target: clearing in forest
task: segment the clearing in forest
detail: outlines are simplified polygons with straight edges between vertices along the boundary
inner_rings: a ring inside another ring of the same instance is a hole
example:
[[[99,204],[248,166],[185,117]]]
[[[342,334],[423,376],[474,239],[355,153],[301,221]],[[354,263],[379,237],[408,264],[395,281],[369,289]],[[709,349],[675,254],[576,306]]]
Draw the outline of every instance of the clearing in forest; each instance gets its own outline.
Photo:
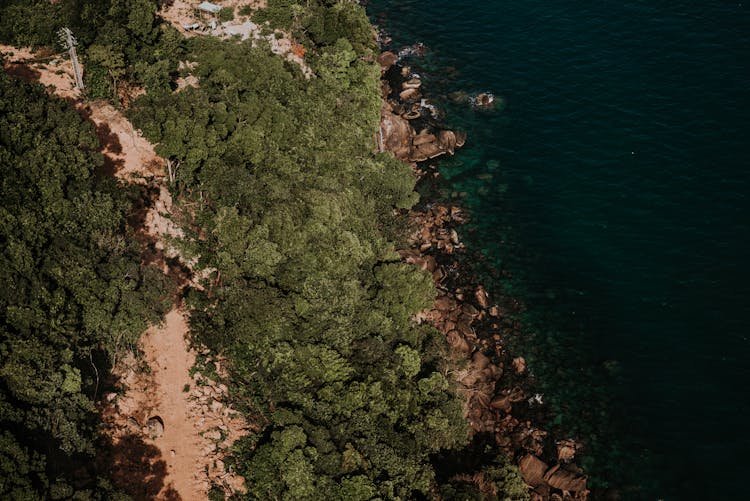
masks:
[[[136,499],[187,500],[206,500],[212,484],[228,493],[243,489],[243,479],[232,472],[224,463],[225,452],[235,440],[246,433],[248,425],[227,402],[228,389],[198,372],[192,374],[198,353],[189,346],[188,312],[178,303],[166,316],[164,324],[147,330],[141,338],[139,346],[143,356],[138,360],[132,353],[117,362],[113,370],[122,391],[105,395],[102,412],[106,431],[113,443],[113,463],[119,466],[112,474],[114,480]],[[180,286],[188,284],[183,269],[190,267],[180,260],[178,250],[168,241],[183,236],[181,229],[170,218],[173,208],[173,201],[167,186],[164,161],[118,109],[104,101],[84,102],[75,85],[70,61],[51,54],[44,55],[25,48],[0,45],[0,52],[5,54],[5,70],[22,78],[43,83],[51,93],[75,102],[77,110],[95,125],[105,157],[105,171],[128,183],[138,183],[155,196],[144,205],[138,218],[141,225],[139,232],[165,273],[180,277]],[[223,375],[221,360],[211,359],[205,350],[200,362],[212,373]]]

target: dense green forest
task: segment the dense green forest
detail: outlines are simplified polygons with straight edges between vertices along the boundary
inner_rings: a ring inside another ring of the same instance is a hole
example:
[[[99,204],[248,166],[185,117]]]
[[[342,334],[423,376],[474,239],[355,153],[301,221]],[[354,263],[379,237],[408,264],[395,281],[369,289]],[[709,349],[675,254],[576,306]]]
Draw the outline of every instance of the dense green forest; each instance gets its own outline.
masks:
[[[169,296],[165,279],[158,269],[140,265],[140,246],[131,238],[125,221],[131,205],[129,194],[113,180],[95,175],[102,162],[94,129],[63,101],[49,96],[41,86],[27,84],[0,73],[0,271],[0,480],[0,495],[5,499],[63,499],[77,492],[78,499],[85,499],[87,493],[103,499],[112,498],[106,482],[84,467],[94,458],[99,441],[94,403],[100,392],[113,357],[124,348],[133,346],[149,322],[158,321],[167,305],[163,301]]]
[[[394,246],[402,237],[406,221],[398,212],[416,203],[412,170],[388,153],[374,153],[381,103],[377,46],[362,6],[346,0],[269,1],[269,7],[253,19],[290,30],[307,48],[306,62],[316,74],[308,81],[297,65],[272,54],[265,45],[200,37],[185,39],[154,16],[160,2],[144,0],[32,2],[16,0],[0,11],[0,37],[9,44],[54,45],[54,28],[68,24],[79,38],[89,97],[114,98],[121,81],[147,89],[128,110],[129,117],[176,170],[172,189],[188,237],[179,245],[209,273],[202,290],[185,290],[194,341],[228,357],[233,402],[263,430],[237,442],[231,462],[247,481],[246,499],[357,499],[480,498],[473,483],[451,483],[436,476],[435,454],[465,447],[469,428],[454,388],[446,342],[434,328],[413,324],[412,314],[431,305],[436,295],[430,274],[401,262]],[[46,96],[42,90],[1,76],[0,81],[0,165],[2,169],[2,328],[0,340],[0,445],[1,491],[19,498],[71,495],[76,474],[68,460],[92,454],[96,435],[94,360],[106,360],[163,312],[166,285],[157,272],[141,267],[124,218],[129,203],[125,189],[95,174],[100,162],[92,129],[61,101]],[[502,499],[523,499],[526,491],[500,458],[487,471]],[[191,72],[200,84],[173,93],[175,79]]]
[[[248,481],[250,499],[311,499],[323,495],[327,499],[412,498],[417,492],[428,496],[436,487],[429,454],[464,443],[467,428],[443,366],[445,342],[434,330],[410,325],[410,314],[431,305],[435,295],[430,275],[400,262],[382,229],[392,224],[393,207],[407,207],[414,201],[413,178],[408,168],[388,155],[373,156],[372,134],[379,120],[378,68],[363,61],[346,38],[323,49],[315,67],[321,77],[307,82],[299,70],[263,49],[202,39],[187,44],[185,57],[195,63],[200,86],[175,93],[150,93],[137,101],[130,112],[134,122],[158,146],[156,151],[178,166],[175,187],[185,205],[193,208],[189,223],[206,235],[190,248],[203,267],[215,269],[204,293],[190,293],[193,329],[201,342],[231,358],[236,399],[253,419],[266,425],[263,433],[239,444],[236,467]]]

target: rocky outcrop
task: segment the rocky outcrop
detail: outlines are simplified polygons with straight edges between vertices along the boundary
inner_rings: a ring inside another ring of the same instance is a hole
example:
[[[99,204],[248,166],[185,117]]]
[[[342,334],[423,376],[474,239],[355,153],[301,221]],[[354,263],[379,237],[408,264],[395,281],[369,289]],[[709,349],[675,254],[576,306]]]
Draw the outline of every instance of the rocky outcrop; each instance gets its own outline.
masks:
[[[509,456],[514,457],[535,501],[558,499],[586,500],[588,494],[585,475],[572,464],[579,445],[571,440],[554,441],[548,433],[534,425],[541,421],[542,395],[533,394],[524,357],[511,357],[503,345],[504,336],[521,328],[504,307],[493,303],[487,290],[462,272],[462,265],[455,255],[464,251],[457,229],[466,219],[465,211],[455,206],[431,204],[421,210],[413,210],[409,215],[416,228],[407,241],[407,248],[398,251],[402,259],[432,274],[439,295],[432,307],[414,316],[416,323],[428,323],[444,335],[457,368],[453,371],[459,394],[464,398],[464,414],[474,434],[493,437],[497,446]],[[385,52],[377,59],[381,66],[383,102],[381,114],[380,149],[391,151],[398,158],[411,164],[418,176],[424,176],[426,167],[419,167],[415,164],[446,154],[452,155],[465,141],[465,135],[441,128],[431,110],[427,113],[420,79],[414,76],[409,68],[400,64],[401,58],[392,52]],[[489,93],[479,96],[479,106],[488,107],[494,104],[494,97]]]
[[[418,133],[405,116],[394,112],[394,107],[386,102],[382,108],[381,119],[382,149],[390,151],[399,159],[408,162],[420,162],[438,157],[447,153],[453,155],[456,149],[463,146],[466,138],[464,134],[446,130],[432,131],[425,127]]]
[[[465,134],[442,129],[434,123],[419,122],[418,118],[431,117],[434,113],[434,107],[423,101],[421,91],[422,83],[419,78],[411,74],[408,67],[398,66],[399,57],[392,52],[384,52],[377,58],[381,68],[381,72],[384,77],[382,86],[383,98],[379,144],[379,149],[391,151],[398,159],[411,163],[422,162],[446,154],[453,155],[456,149],[462,147],[466,138]]]
[[[398,251],[403,260],[431,273],[439,294],[432,308],[414,316],[417,323],[428,323],[444,334],[457,365],[464,368],[454,371],[459,391],[465,401],[464,414],[474,433],[493,434],[497,446],[511,456],[520,458],[518,464],[526,483],[531,487],[532,499],[587,499],[586,477],[572,462],[579,447],[573,440],[553,441],[548,432],[537,427],[532,412],[544,402],[541,395],[531,394],[525,358],[510,356],[502,341],[507,334],[521,328],[505,308],[493,303],[487,290],[481,284],[466,285],[456,254],[465,251],[456,228],[467,219],[460,207],[435,204],[422,211],[412,211],[411,216],[417,228],[407,240],[409,248]]]
[[[552,490],[558,490],[564,493],[581,493],[586,492],[586,486],[587,478],[580,469],[571,464],[559,464],[549,467],[546,463],[536,456],[529,454],[520,459],[518,465],[522,476],[527,485],[533,488],[531,497],[536,500],[549,499],[553,496]]]

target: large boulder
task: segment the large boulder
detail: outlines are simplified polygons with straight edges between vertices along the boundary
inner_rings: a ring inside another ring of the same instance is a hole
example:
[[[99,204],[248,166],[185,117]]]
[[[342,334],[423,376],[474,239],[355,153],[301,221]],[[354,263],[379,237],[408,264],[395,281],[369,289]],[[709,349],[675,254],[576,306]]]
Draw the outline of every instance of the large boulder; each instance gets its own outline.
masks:
[[[394,64],[398,61],[398,57],[395,53],[388,51],[382,53],[377,57],[377,61],[380,66],[383,73],[386,71]]]
[[[536,456],[530,454],[521,458],[518,465],[521,475],[525,483],[532,487],[536,487],[546,483],[544,476],[548,469],[548,465]]]
[[[413,146],[419,146],[424,144],[433,143],[437,141],[437,137],[435,135],[428,132],[427,129],[423,129],[412,141]]]
[[[446,153],[453,155],[456,148],[460,147],[465,140],[465,135],[447,130],[432,132],[427,129],[421,130],[418,135],[408,119],[418,118],[421,114],[416,111],[414,117],[408,113],[406,118],[395,113],[393,105],[386,103],[381,110],[381,121],[382,149],[393,152],[397,159],[409,162],[419,162],[431,159]],[[400,94],[418,93],[418,89],[408,88]]]
[[[388,110],[384,110],[381,119],[382,145],[384,149],[393,152],[397,159],[405,160],[409,160],[412,148],[412,138],[414,135],[414,130],[408,121]]]
[[[578,469],[572,465],[568,465],[562,466],[558,464],[549,469],[544,475],[544,479],[551,487],[565,491],[576,492],[586,490],[587,477]]]

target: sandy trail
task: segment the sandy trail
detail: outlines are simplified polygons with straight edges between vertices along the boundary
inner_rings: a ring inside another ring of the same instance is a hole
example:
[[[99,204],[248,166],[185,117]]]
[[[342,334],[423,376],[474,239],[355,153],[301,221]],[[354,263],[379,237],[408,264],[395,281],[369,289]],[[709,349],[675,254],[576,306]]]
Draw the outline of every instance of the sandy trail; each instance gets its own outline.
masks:
[[[113,441],[112,475],[115,482],[136,500],[206,500],[212,483],[230,494],[243,489],[243,480],[224,464],[224,453],[236,439],[247,433],[248,425],[228,404],[228,388],[198,373],[190,375],[198,354],[188,346],[189,329],[186,318],[188,314],[182,305],[176,305],[166,316],[163,325],[149,329],[141,336],[140,347],[144,356],[140,361],[131,354],[122,358],[112,370],[124,391],[106,394],[102,415],[106,431]],[[166,184],[165,161],[156,154],[153,147],[132,125],[119,110],[104,101],[83,102],[79,91],[75,87],[71,62],[56,56],[41,57],[29,49],[0,45],[0,50],[5,56],[5,70],[20,77],[44,84],[50,92],[73,101],[78,111],[96,126],[110,173],[126,182],[148,186],[156,195],[146,212],[140,232],[161,254],[160,259],[164,273],[171,273],[166,257],[180,257],[178,249],[169,243],[169,237],[183,237],[183,232],[170,216],[174,211],[173,200]],[[207,358],[204,363],[222,377],[221,361]]]
[[[148,365],[152,372],[156,404],[154,411],[165,423],[162,436],[154,439],[154,443],[166,456],[168,476],[174,488],[184,500],[191,499],[190,494],[205,492],[205,488],[191,472],[198,472],[203,465],[202,447],[209,444],[203,444],[196,434],[189,410],[188,393],[183,391],[184,385],[192,386],[193,382],[188,373],[195,362],[195,355],[186,347],[185,334],[189,330],[183,314],[179,309],[174,309],[167,314],[163,327],[148,331],[141,340]]]
[[[126,362],[122,377],[128,384],[128,391],[117,397],[111,427],[113,436],[121,440],[130,440],[134,434],[145,435],[142,439],[145,444],[154,446],[162,453],[156,458],[142,458],[144,470],[151,473],[160,469],[158,462],[163,462],[164,474],[158,492],[155,486],[150,492],[138,493],[141,499],[181,499],[185,501],[206,500],[211,483],[222,486],[228,493],[242,489],[242,479],[227,471],[221,451],[244,433],[242,423],[238,415],[222,402],[226,396],[226,386],[214,384],[199,374],[195,380],[189,373],[196,361],[196,353],[188,348],[185,336],[188,328],[184,312],[176,308],[166,314],[164,325],[147,330],[140,341],[149,371],[145,373],[134,371]]]

